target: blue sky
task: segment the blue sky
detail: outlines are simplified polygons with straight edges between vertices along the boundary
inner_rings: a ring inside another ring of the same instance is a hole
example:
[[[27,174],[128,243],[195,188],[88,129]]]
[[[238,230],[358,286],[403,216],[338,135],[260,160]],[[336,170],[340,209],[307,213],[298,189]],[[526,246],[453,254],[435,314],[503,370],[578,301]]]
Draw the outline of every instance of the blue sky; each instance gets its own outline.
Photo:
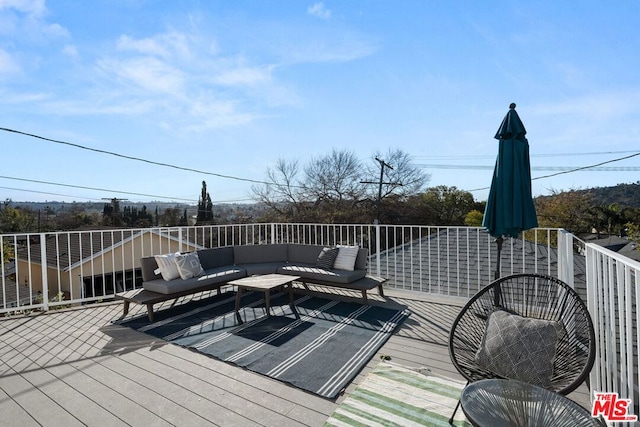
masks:
[[[0,127],[94,149],[209,172],[204,174],[160,166],[0,130],[2,157],[0,199],[86,201],[117,197],[138,201],[161,200],[197,200],[204,179],[214,202],[249,201],[253,183],[217,175],[261,181],[279,158],[306,163],[335,149],[347,149],[366,162],[373,162],[374,153],[400,148],[431,176],[428,186],[444,185],[470,191],[477,200],[486,200],[498,146],[493,137],[512,101],[528,131],[533,178],[606,162],[606,169],[566,173],[533,181],[534,196],[562,190],[607,186],[638,181],[640,144],[640,37],[637,32],[640,4],[633,0],[609,2],[508,1],[354,0],[333,1],[271,0],[148,0],[37,1],[0,0]],[[44,182],[103,189],[107,191],[51,185]]]

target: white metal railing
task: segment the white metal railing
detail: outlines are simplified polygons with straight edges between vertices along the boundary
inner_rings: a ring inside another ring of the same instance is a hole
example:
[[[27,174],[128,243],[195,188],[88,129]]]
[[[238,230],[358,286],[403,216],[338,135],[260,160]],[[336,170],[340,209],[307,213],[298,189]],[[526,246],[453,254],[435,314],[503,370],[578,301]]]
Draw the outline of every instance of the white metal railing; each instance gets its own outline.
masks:
[[[463,297],[469,297],[494,278],[497,248],[493,238],[480,228],[366,224],[317,224],[261,223],[181,227],[7,234],[0,235],[0,256],[5,262],[0,264],[0,313],[39,309],[44,310],[70,304],[84,304],[111,298],[118,292],[133,289],[141,285],[140,258],[157,254],[222,246],[273,243],[297,243],[327,245],[357,245],[370,249],[369,272],[389,278],[388,286],[408,290]],[[519,272],[538,272],[562,276],[566,282],[574,283],[574,260],[572,235],[557,229],[537,229],[527,233],[526,240],[506,239],[501,252],[501,275]]]
[[[387,287],[467,298],[494,279],[497,247],[493,238],[480,228],[366,224],[312,224],[266,223],[159,228],[4,234],[0,239],[0,315],[27,310],[49,310],[63,305],[84,304],[113,298],[115,293],[141,286],[139,263],[141,257],[177,251],[188,251],[200,248],[250,244],[298,243],[323,245],[356,244],[369,249],[369,272],[389,278]],[[522,272],[535,272],[553,275],[570,284],[587,300],[597,335],[597,356],[591,376],[591,391],[616,392],[622,397],[632,399],[634,414],[640,414],[638,392],[640,377],[638,366],[640,331],[636,310],[640,297],[637,292],[640,264],[596,245],[586,244],[562,229],[536,229],[525,232],[525,239],[506,239],[502,247],[500,275]]]
[[[636,415],[640,415],[638,386],[640,382],[639,362],[638,355],[640,351],[640,327],[637,307],[640,303],[640,294],[637,290],[640,283],[640,263],[594,244],[586,244],[587,272],[587,303],[593,320],[597,343],[597,349],[594,367],[590,374],[591,392],[610,392],[617,393],[621,399],[630,399],[632,403],[628,409]],[[632,426],[637,423],[629,422],[615,424]]]

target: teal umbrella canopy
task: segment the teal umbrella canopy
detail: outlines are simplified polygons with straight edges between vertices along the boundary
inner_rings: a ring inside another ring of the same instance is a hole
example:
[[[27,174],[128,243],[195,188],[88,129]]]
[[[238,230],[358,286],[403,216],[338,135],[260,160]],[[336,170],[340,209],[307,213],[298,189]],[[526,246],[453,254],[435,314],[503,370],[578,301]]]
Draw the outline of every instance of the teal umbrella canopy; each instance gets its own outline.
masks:
[[[526,130],[515,109],[515,104],[512,103],[495,136],[499,141],[499,148],[492,181],[483,220],[483,225],[492,236],[498,238],[505,236],[517,237],[521,232],[538,226],[537,217],[532,197],[529,152],[529,146],[526,137]]]

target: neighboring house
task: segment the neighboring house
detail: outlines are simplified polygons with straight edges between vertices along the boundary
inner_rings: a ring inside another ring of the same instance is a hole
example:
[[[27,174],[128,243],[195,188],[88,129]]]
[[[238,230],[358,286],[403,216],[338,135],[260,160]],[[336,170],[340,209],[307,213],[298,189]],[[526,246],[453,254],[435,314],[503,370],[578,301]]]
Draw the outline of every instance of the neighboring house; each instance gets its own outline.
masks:
[[[141,284],[140,258],[162,253],[194,251],[203,247],[179,237],[174,230],[170,233],[154,229],[139,230],[89,231],[50,233],[46,234],[45,248],[48,291],[50,300],[62,291],[66,300],[71,300],[111,295],[116,292],[135,288]],[[17,245],[16,255],[17,263],[15,280],[27,289],[29,284],[33,293],[41,292],[43,287],[42,262],[42,254],[43,248],[40,241],[27,241]]]
[[[637,250],[637,244],[633,241],[627,238],[615,236],[603,237],[599,237],[595,235],[580,236],[581,238],[587,242],[596,244],[634,260],[640,261],[640,251]]]
[[[381,275],[390,279],[390,284],[397,288],[465,297],[472,296],[464,293],[466,289],[471,289],[472,293],[481,289],[494,279],[497,254],[497,247],[494,239],[486,233],[473,228],[442,229],[426,237],[415,239],[408,243],[381,252]],[[529,241],[513,238],[505,238],[501,254],[501,275],[524,272],[529,273],[538,272],[558,277],[558,251],[554,248],[550,248],[545,244],[536,244]],[[574,253],[574,284],[577,290],[586,297],[586,286],[585,257]]]

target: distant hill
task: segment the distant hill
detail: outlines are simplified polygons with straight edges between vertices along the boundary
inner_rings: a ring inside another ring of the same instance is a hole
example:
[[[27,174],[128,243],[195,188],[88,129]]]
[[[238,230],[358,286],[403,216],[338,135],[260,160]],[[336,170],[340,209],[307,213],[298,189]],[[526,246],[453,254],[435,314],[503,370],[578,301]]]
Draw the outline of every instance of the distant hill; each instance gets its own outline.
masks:
[[[600,187],[582,190],[575,190],[579,193],[584,193],[589,195],[593,198],[594,204],[606,206],[615,203],[621,207],[636,208],[640,208],[640,180],[639,182],[628,184],[619,184],[615,186],[607,187]]]

